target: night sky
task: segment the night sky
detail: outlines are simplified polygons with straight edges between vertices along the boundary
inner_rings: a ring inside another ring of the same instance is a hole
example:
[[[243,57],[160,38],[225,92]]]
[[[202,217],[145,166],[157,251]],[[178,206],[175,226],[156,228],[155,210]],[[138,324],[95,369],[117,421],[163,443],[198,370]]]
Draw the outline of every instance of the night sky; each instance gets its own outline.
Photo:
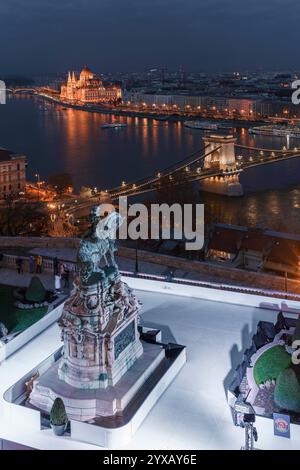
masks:
[[[157,66],[166,66],[172,69],[178,69],[180,65],[189,70],[200,71],[271,70],[299,70],[300,46],[299,36],[300,0],[0,0],[0,34],[1,46],[0,72],[33,74],[61,71],[71,68],[79,69],[84,62],[97,71],[140,71]]]

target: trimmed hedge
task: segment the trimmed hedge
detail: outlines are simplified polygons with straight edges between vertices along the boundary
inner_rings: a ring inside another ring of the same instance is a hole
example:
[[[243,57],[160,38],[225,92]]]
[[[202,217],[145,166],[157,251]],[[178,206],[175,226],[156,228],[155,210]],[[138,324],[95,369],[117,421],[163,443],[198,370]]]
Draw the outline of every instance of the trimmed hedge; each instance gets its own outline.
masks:
[[[50,413],[50,418],[51,424],[55,425],[60,426],[67,423],[68,421],[67,413],[66,412],[64,403],[62,399],[58,397],[59,398],[56,398],[52,406]]]
[[[281,410],[284,410],[297,413],[300,413],[300,385],[296,375],[292,368],[284,369],[279,375],[276,384],[274,397],[275,403]]]
[[[11,286],[0,285],[0,322],[3,322],[8,329],[9,333],[14,333],[22,331],[26,329],[38,321],[42,318],[47,314],[48,308],[46,307],[34,308],[27,310],[20,309],[15,306],[14,294],[15,288]]]
[[[39,303],[45,301],[47,293],[47,292],[41,281],[38,277],[34,276],[31,280],[29,287],[26,290],[25,297],[27,301]]]
[[[284,347],[277,345],[265,351],[259,358],[256,362],[254,366],[254,377],[255,381],[258,385],[264,383],[268,380],[277,379],[280,373],[285,369],[290,366],[291,362],[291,356],[286,352]]]

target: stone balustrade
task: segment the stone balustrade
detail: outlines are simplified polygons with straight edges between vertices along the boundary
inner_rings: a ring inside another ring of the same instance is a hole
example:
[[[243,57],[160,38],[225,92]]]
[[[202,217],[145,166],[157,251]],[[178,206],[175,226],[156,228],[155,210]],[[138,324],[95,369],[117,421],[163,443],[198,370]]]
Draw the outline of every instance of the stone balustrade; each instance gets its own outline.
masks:
[[[221,266],[205,261],[198,261],[148,251],[138,250],[139,261],[161,265],[187,272],[193,272],[201,274],[209,279],[213,279],[212,283],[222,284],[228,290],[229,288],[235,291],[258,293],[263,291],[265,295],[284,296],[288,298],[297,298],[300,293],[300,280],[294,279],[284,279],[284,277],[260,272],[254,272],[226,266]],[[5,253],[5,249],[13,247],[33,248],[60,248],[77,249],[79,245],[80,240],[76,238],[22,237],[0,237],[0,252]],[[136,256],[136,250],[128,247],[120,246],[118,252],[119,256],[129,259],[135,260]],[[53,271],[53,260],[44,258],[45,270]],[[7,267],[15,267],[15,261]],[[26,261],[24,266],[24,270],[28,270]],[[65,262],[72,264],[69,260]],[[199,285],[204,283],[199,281]],[[190,281],[184,280],[185,283]]]
[[[11,269],[17,269],[17,265],[16,262],[18,258],[23,259],[23,271],[30,272],[30,265],[29,256],[21,256],[13,254],[9,254],[3,253],[3,258],[0,263],[0,267]],[[54,263],[53,259],[48,258],[44,257],[42,263],[42,272],[49,273],[53,274],[54,270]],[[76,270],[76,266],[75,262],[66,261],[61,259],[58,261],[68,263],[68,265],[72,265],[72,270]]]

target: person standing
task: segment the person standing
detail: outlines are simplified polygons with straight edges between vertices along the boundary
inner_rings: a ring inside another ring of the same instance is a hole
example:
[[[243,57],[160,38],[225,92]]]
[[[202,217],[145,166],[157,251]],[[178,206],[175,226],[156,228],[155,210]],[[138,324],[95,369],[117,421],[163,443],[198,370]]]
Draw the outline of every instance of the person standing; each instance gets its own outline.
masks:
[[[60,293],[61,289],[61,277],[60,273],[57,272],[55,275],[55,291],[58,293]]]
[[[59,273],[59,261],[57,257],[56,255],[53,261],[53,268],[54,276]]]
[[[65,266],[64,269],[64,277],[63,275],[64,283],[64,288],[69,288],[70,286],[70,272],[68,266]]]
[[[59,261],[57,257],[55,257],[53,261],[53,265],[54,275],[59,274]]]
[[[16,260],[16,262],[18,274],[22,274],[23,272],[23,259],[20,257],[19,256]]]
[[[34,273],[35,269],[35,260],[33,256],[31,255],[29,258],[29,271],[32,275]]]
[[[37,273],[41,274],[42,272],[42,266],[43,260],[41,255],[38,255],[36,261],[36,273]]]
[[[62,262],[60,262],[59,267],[59,272],[62,278],[63,278],[65,267],[64,263]]]

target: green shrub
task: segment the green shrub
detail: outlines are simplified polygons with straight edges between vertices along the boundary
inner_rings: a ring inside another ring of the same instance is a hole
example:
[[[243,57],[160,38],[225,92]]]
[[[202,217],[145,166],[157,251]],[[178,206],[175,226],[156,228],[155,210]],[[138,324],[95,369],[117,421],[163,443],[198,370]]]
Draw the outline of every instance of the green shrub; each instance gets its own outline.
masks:
[[[282,370],[286,369],[291,363],[291,356],[286,352],[284,347],[277,345],[265,351],[259,358],[256,362],[254,366],[254,379],[258,385],[264,383],[268,380],[276,379]]]
[[[42,283],[38,277],[34,276],[31,280],[29,287],[26,290],[25,297],[27,301],[31,302],[35,302],[39,303],[45,301],[47,292],[45,288]]]
[[[67,423],[68,419],[65,408],[63,400],[60,398],[56,398],[51,409],[50,414],[50,418],[51,424],[58,426],[60,426]]]
[[[289,368],[282,371],[279,375],[276,384],[274,397],[275,403],[281,410],[285,410],[293,412],[300,413],[300,385],[293,369]]]

